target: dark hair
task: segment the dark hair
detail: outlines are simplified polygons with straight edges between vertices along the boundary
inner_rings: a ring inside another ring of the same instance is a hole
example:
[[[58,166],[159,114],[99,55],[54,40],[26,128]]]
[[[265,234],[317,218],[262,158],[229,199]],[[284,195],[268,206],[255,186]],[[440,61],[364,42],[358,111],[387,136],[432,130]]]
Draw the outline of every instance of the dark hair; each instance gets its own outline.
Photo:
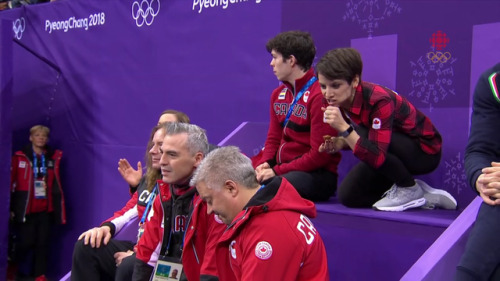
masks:
[[[293,55],[297,59],[297,63],[301,68],[302,70],[307,71],[311,67],[315,57],[316,53],[316,48],[310,33],[302,31],[287,31],[278,34],[267,42],[266,48],[269,53],[274,50],[282,55],[285,61]]]
[[[322,57],[316,65],[316,73],[325,76],[327,79],[332,80],[339,79],[347,81],[350,84],[354,79],[358,75],[361,82],[362,67],[363,67],[361,56],[359,52],[355,49],[351,48],[338,48],[329,51]]]
[[[184,113],[180,111],[169,109],[165,110],[159,115],[161,116],[165,114],[172,114],[176,116],[177,122],[182,123],[190,123],[190,119],[187,114]]]

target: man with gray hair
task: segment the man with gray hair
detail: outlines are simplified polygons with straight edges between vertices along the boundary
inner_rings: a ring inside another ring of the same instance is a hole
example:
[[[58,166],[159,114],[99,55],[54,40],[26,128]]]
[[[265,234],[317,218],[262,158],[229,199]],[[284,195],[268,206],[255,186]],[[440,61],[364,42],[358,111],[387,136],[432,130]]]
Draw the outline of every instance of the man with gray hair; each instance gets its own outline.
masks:
[[[241,153],[238,148],[229,146],[215,149],[202,161],[191,180],[191,186],[196,186],[200,196],[207,204],[207,213],[215,213],[228,227],[218,241],[216,249],[218,274],[220,280],[329,280],[326,251],[322,239],[309,218],[317,216],[314,203],[301,197],[294,187],[284,177],[275,177],[264,186],[259,184],[250,159]]]
[[[152,215],[145,225],[144,233],[138,243],[136,250],[136,260],[132,280],[149,280],[152,272],[155,265],[159,274],[171,274],[170,270],[177,269],[181,280],[213,280],[217,275],[215,264],[215,243],[225,229],[225,225],[213,215],[208,215],[206,205],[199,197],[194,187],[188,184],[194,172],[208,151],[208,143],[205,131],[196,125],[183,123],[165,123],[165,135],[160,150],[161,157],[160,161],[162,181],[167,184],[159,187],[159,193],[154,202]]]

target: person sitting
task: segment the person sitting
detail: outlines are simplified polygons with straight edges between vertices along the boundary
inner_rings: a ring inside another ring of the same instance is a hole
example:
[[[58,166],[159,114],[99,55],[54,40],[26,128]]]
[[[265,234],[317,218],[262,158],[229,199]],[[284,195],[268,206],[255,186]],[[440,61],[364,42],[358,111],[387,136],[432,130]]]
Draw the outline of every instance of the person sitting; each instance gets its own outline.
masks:
[[[218,276],[215,257],[215,243],[225,229],[225,225],[214,214],[208,215],[206,203],[201,200],[194,187],[189,185],[189,181],[192,175],[207,152],[209,147],[205,131],[196,125],[181,123],[164,123],[166,133],[161,148],[161,157],[160,161],[163,185],[159,189],[159,195],[153,203],[153,214],[145,226],[143,237],[137,244],[137,254],[132,281],[150,280],[151,274],[162,275],[161,268],[179,268],[180,279],[193,281],[202,280],[217,280]]]
[[[124,158],[119,159],[118,166],[118,170],[121,175],[125,181],[129,184],[129,191],[131,195],[136,191],[139,185],[143,184],[144,178],[143,179],[142,163],[139,161],[137,164],[137,169],[134,169],[130,164],[128,160]],[[186,113],[176,110],[171,109],[167,109],[161,113],[158,121],[158,125],[168,122],[190,123],[190,119]],[[152,145],[149,141],[148,148],[146,154],[146,171],[151,172],[155,170],[150,169],[151,164],[148,152]],[[209,151],[210,151],[218,147],[217,146],[209,143]]]
[[[144,184],[144,180],[142,167],[142,163],[139,161],[137,164],[137,169],[134,169],[130,164],[128,160],[124,158],[119,159],[118,166],[118,170],[121,175],[125,181],[129,184],[129,191],[131,195],[136,191],[139,185]],[[163,111],[160,115],[157,126],[167,122],[171,122],[190,123],[190,118],[184,113],[180,111],[169,109]],[[151,169],[151,158],[149,152],[153,144],[150,139],[147,147],[145,159],[146,159],[146,173],[157,173],[156,169]]]
[[[149,142],[151,145],[148,151],[148,161],[149,165],[144,178],[138,186],[137,190],[123,208],[118,211],[111,217],[103,222],[99,227],[95,227],[86,231],[79,236],[78,240],[75,244],[73,253],[71,278],[73,281],[86,280],[105,280],[110,279],[121,280],[130,280],[132,275],[135,258],[134,247],[137,241],[123,241],[112,238],[128,223],[138,217],[139,219],[138,232],[138,240],[141,236],[153,201],[158,192],[159,187],[165,184],[161,181],[160,163],[159,163],[161,155],[159,151],[162,144],[165,131],[162,125],[153,127]]]
[[[476,85],[473,96],[473,108],[469,138],[465,154],[465,166],[467,178],[471,187],[483,200],[479,210],[473,227],[469,235],[464,252],[458,264],[455,277],[456,281],[477,280],[500,280],[500,176],[500,137],[498,121],[500,117],[500,63],[497,64],[483,72]]]
[[[316,48],[310,34],[302,31],[287,31],[279,34],[267,42],[266,49],[272,55],[271,66],[275,75],[282,84],[273,91],[271,96],[269,129],[263,150],[253,160],[259,182],[264,183],[277,175],[284,177],[294,186],[302,197],[315,201],[326,201],[334,194],[337,186],[337,167],[341,157],[340,153],[327,154],[317,151],[325,135],[336,135],[335,131],[323,122],[323,114],[318,110],[322,104],[322,96],[317,80],[311,67],[316,53]]]
[[[191,186],[195,185],[201,197],[207,204],[208,213],[216,213],[227,226],[227,230],[221,236],[216,246],[217,266],[220,280],[329,280],[326,250],[322,238],[310,219],[316,216],[316,209],[314,203],[301,197],[296,190],[284,177],[275,177],[265,185],[259,184],[250,159],[241,153],[237,147],[229,146],[216,149],[208,154],[198,167],[191,181]]]
[[[442,207],[448,209],[456,209],[456,200],[444,190],[433,189],[423,181],[415,180],[414,176],[430,173],[437,168],[440,162],[442,150],[442,138],[430,119],[412,105],[406,98],[387,88],[373,83],[362,81],[362,60],[358,51],[352,48],[339,48],[328,51],[317,63],[316,70],[322,93],[327,104],[322,108],[325,122],[338,132],[340,138],[333,141],[326,141],[320,146],[320,151],[336,152],[344,148],[351,149],[360,162],[347,174],[338,189],[339,202],[349,207],[372,207],[377,210],[388,211],[401,211],[422,206],[428,202],[428,207]]]

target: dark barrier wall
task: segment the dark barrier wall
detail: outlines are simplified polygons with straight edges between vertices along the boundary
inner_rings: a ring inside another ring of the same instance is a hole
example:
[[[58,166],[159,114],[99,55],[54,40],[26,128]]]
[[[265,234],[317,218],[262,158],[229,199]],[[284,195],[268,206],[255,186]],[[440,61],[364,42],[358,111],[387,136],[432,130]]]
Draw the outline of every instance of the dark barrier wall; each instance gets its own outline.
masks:
[[[272,89],[278,85],[269,65],[270,57],[265,48],[266,41],[281,30],[300,29],[310,31],[317,42],[318,58],[331,48],[352,46],[360,50],[365,61],[364,79],[391,87],[410,99],[418,108],[431,117],[443,135],[444,142],[442,163],[436,172],[422,178],[438,188],[445,188],[457,198],[462,210],[474,196],[465,182],[463,159],[469,124],[470,95],[480,72],[500,60],[500,2],[467,0],[418,1],[318,0],[168,0],[108,0],[61,0],[48,4],[36,5],[0,13],[0,18],[12,23],[12,55],[2,46],[2,67],[12,57],[12,79],[2,80],[2,114],[11,107],[3,99],[9,92],[3,85],[12,84],[12,114],[2,119],[2,141],[6,140],[4,130],[12,133],[13,149],[18,149],[28,141],[28,129],[38,122],[52,128],[51,144],[64,150],[62,173],[69,221],[67,225],[55,228],[51,276],[59,277],[70,268],[70,260],[73,243],[81,232],[100,223],[123,205],[129,197],[127,187],[116,170],[118,158],[125,157],[135,163],[143,158],[147,138],[161,111],[168,108],[178,109],[187,113],[195,123],[205,128],[212,143],[217,143],[244,121],[267,122],[269,96]],[[339,170],[341,178],[354,162],[347,152]],[[11,152],[2,148],[2,162],[9,162]],[[8,204],[8,199],[2,196],[0,207]],[[7,125],[3,120],[13,120]]]
[[[0,279],[4,279],[7,260],[7,231],[9,216],[10,215],[9,208],[10,194],[9,190],[10,180],[10,163],[12,139],[12,119],[11,121],[12,111],[12,54],[11,21],[0,19],[0,52],[1,56],[0,65],[0,102],[2,106],[0,108],[0,199],[0,269]]]

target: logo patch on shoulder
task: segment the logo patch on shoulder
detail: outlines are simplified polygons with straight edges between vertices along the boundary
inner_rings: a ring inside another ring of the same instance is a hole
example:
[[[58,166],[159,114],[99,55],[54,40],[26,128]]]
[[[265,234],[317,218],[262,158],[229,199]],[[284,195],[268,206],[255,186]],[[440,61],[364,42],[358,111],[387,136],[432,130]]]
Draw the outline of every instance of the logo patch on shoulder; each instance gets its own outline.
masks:
[[[26,162],[24,161],[20,161],[19,164],[19,168],[25,168],[26,166]]]
[[[278,100],[284,100],[286,96],[287,88],[283,88],[278,97]]]
[[[236,259],[236,251],[234,247],[234,246],[236,242],[234,239],[230,244],[229,248],[231,255],[233,259]]]
[[[273,250],[271,244],[266,241],[261,241],[257,243],[255,250],[255,254],[258,258],[262,260],[266,260],[270,258],[272,255]]]
[[[306,104],[310,95],[310,91],[306,91],[303,96],[303,100]]]
[[[498,72],[491,74],[488,79],[490,86],[494,96],[497,101],[500,102],[500,94],[499,90],[500,82],[500,76],[499,74],[500,72]]]
[[[376,130],[380,129],[381,127],[381,120],[378,118],[374,118],[372,122],[372,128]]]
[[[214,219],[217,223],[222,224],[223,224],[223,222],[218,215],[214,214]]]

